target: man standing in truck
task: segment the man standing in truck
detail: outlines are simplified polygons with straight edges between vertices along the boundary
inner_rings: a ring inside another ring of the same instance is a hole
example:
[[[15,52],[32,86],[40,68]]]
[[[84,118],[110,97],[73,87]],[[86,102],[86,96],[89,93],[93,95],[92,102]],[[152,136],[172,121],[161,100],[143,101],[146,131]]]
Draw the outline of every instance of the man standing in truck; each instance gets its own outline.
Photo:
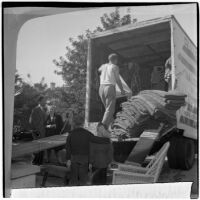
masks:
[[[172,89],[171,86],[171,57],[169,57],[165,63],[165,73],[164,77],[166,86],[165,87],[165,91],[171,90]]]
[[[104,130],[108,130],[109,126],[113,120],[113,115],[115,111],[116,95],[116,83],[119,87],[122,95],[125,95],[125,92],[122,85],[119,74],[119,67],[117,66],[118,60],[118,56],[115,54],[110,54],[108,58],[109,62],[109,63],[104,64],[97,70],[101,73],[100,76],[100,81],[99,94],[102,102],[105,108],[104,116],[103,117],[102,122],[98,125],[100,129],[100,125]]]

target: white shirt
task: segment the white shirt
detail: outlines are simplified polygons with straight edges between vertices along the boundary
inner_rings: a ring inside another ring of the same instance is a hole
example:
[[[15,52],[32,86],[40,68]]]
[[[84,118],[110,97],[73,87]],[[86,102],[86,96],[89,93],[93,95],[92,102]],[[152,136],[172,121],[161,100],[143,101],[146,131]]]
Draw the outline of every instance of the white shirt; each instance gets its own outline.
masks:
[[[115,73],[119,70],[118,66],[115,65],[110,63],[106,63],[108,64],[103,64],[99,69],[100,73],[101,71],[100,80],[100,84],[110,84],[115,86],[116,84]]]

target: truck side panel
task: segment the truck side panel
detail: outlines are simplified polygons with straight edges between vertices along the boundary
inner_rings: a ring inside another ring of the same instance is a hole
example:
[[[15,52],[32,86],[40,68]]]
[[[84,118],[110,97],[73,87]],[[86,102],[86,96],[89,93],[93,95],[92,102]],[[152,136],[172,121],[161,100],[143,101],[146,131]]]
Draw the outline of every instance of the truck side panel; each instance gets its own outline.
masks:
[[[175,76],[175,90],[182,92],[187,94],[186,105],[177,111],[177,127],[184,130],[184,136],[195,139],[197,139],[197,51],[196,47],[192,42],[187,35],[180,26],[174,18],[171,23],[173,28],[172,33],[173,33],[174,49],[174,54]]]

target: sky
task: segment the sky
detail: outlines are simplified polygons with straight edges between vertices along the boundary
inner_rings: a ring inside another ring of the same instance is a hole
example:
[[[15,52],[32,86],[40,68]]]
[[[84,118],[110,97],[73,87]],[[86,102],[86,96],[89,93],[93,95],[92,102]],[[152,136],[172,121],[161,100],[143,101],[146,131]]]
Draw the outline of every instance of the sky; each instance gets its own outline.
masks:
[[[100,8],[83,11],[79,11],[63,14],[61,14],[33,19],[25,23],[22,27],[19,33],[17,45],[17,69],[20,75],[27,81],[27,74],[30,74],[32,83],[39,82],[44,76],[45,81],[48,85],[52,82],[55,82],[57,86],[62,86],[64,83],[61,76],[55,74],[54,72],[57,68],[52,61],[66,54],[66,46],[70,46],[69,39],[70,37],[75,38],[80,34],[84,33],[86,29],[94,30],[97,26],[101,25],[100,18],[104,13],[109,13],[114,11],[114,7],[109,7],[105,8]],[[196,4],[183,5],[147,6],[135,6],[129,7],[131,10],[131,14],[139,21],[147,20],[159,17],[162,17],[173,14],[189,36],[196,45],[197,41],[197,33]],[[120,10],[121,15],[126,14],[127,7],[121,7]]]

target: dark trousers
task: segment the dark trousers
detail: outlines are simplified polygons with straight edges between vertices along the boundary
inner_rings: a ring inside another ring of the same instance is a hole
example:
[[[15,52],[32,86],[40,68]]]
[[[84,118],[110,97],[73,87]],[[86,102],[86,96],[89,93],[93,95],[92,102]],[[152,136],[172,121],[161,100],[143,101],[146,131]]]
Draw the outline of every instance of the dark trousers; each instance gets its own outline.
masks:
[[[107,168],[93,168],[92,171],[93,171],[92,180],[92,185],[106,185],[107,181]]]
[[[86,185],[87,184],[88,176],[88,163],[82,163],[76,162],[72,162],[71,165],[71,169],[70,184],[71,186],[75,186]]]

